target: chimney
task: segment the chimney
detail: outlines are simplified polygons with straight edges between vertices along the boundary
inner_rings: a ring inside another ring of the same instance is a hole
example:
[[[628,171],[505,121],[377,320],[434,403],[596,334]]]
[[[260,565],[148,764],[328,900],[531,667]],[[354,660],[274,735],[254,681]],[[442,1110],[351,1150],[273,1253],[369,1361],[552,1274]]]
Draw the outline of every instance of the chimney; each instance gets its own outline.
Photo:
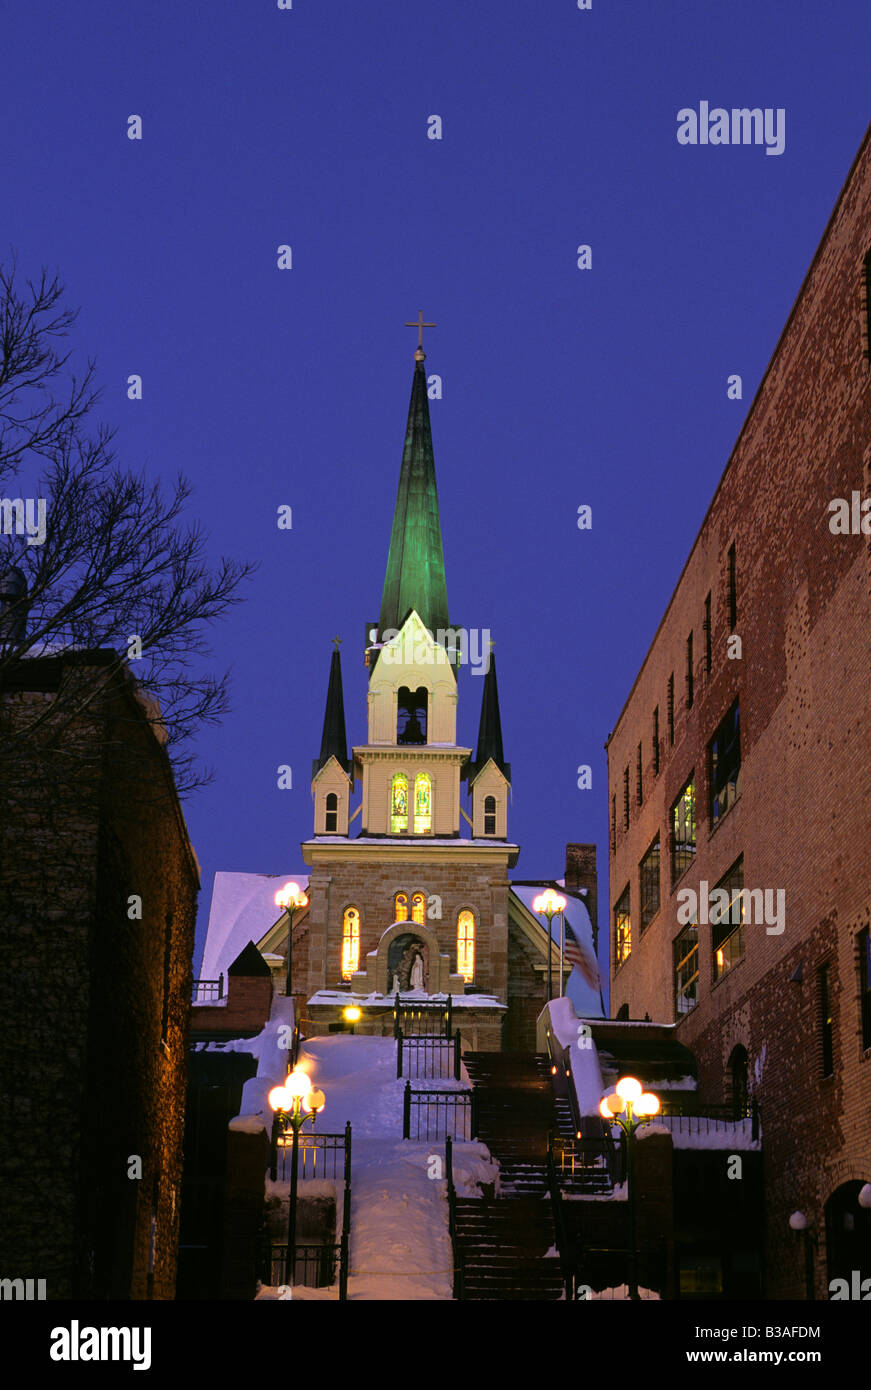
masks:
[[[564,879],[566,888],[575,890],[586,889],[586,903],[592,924],[597,927],[597,889],[596,844],[588,844],[568,843],[566,847],[566,855]]]

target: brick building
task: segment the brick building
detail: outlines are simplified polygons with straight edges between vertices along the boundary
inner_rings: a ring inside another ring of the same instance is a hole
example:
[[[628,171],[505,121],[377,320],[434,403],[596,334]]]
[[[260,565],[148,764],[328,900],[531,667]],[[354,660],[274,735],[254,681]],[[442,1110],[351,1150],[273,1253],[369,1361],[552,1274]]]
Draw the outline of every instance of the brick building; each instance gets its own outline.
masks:
[[[871,1180],[871,800],[861,769],[871,738],[871,567],[869,559],[871,476],[871,131],[864,139],[659,628],[607,744],[609,774],[611,1007],[614,1016],[678,1023],[677,1036],[697,1057],[700,1089],[711,1102],[756,1098],[761,1110],[766,1180],[766,1289],[772,1299],[805,1296],[804,1251],[788,1220],[798,1210],[807,1218],[816,1298],[827,1298],[829,1282],[856,1269],[871,1274],[871,1213],[858,1194]]]
[[[17,749],[14,766],[6,758],[0,783],[0,951],[2,1126],[0,1165],[4,1174],[0,1252],[3,1278],[45,1278],[47,1298],[173,1298],[180,1199],[186,1051],[195,909],[199,875],[160,735],[113,651],[93,651],[20,661],[4,677],[0,705],[4,747]],[[61,732],[50,715],[43,729],[43,744],[15,741],[37,705],[50,711],[81,703],[80,711]],[[66,700],[74,682],[88,703]]]

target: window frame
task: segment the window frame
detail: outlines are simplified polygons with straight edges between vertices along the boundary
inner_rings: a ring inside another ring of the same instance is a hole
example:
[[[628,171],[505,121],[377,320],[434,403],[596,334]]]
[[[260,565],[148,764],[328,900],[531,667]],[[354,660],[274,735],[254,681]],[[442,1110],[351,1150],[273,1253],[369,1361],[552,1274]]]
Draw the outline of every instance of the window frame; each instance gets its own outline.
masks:
[[[615,969],[617,969],[630,957],[632,948],[631,913],[631,885],[628,883],[614,905],[613,912]],[[622,926],[618,925],[618,920],[621,916],[626,919]]]

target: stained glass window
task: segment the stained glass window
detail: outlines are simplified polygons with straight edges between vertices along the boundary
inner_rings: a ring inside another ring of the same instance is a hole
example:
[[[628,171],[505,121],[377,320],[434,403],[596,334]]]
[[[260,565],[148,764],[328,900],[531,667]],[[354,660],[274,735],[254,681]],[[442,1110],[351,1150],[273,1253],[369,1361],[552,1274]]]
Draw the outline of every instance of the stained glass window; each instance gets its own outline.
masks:
[[[459,913],[458,920],[457,945],[457,970],[467,983],[474,979],[474,920],[473,913],[467,909]]]
[[[391,795],[391,808],[390,827],[392,833],[408,833],[408,779],[404,774],[398,773],[392,778]]]
[[[406,893],[398,893],[395,898],[394,911],[394,922],[408,921],[408,901]]]
[[[417,834],[431,831],[432,819],[431,802],[432,798],[431,779],[427,773],[422,773],[415,778],[414,832]]]
[[[415,893],[412,897],[412,920],[417,923],[422,924],[425,922],[426,899],[423,893]]]
[[[344,911],[342,945],[342,978],[348,981],[358,968],[359,962],[360,934],[360,919],[358,909],[350,907]]]

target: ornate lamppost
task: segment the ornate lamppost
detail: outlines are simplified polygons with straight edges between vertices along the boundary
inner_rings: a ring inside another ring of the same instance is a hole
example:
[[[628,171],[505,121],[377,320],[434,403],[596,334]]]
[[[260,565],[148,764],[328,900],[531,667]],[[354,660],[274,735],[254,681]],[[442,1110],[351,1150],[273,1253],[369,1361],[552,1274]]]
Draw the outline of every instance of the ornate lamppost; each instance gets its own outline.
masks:
[[[296,882],[288,882],[274,894],[274,903],[286,911],[288,918],[288,945],[286,987],[285,993],[287,997],[292,997],[292,939],[293,917],[294,911],[308,905],[308,897]]]
[[[288,1221],[288,1238],[285,1271],[285,1284],[292,1285],[294,1276],[298,1175],[299,1132],[305,1122],[310,1119],[314,1122],[315,1116],[323,1110],[325,1103],[324,1092],[312,1086],[311,1078],[298,1066],[286,1079],[284,1085],[273,1087],[268,1096],[269,1103],[275,1114],[276,1125],[285,1135],[288,1127],[292,1128],[292,1149],[291,1182]]]
[[[532,908],[536,914],[546,916],[548,921],[547,991],[547,1002],[552,999],[552,920],[553,916],[563,912],[566,906],[566,899],[551,889],[548,889],[533,900]]]
[[[614,1093],[604,1096],[600,1104],[600,1113],[607,1122],[618,1124],[623,1132],[626,1153],[627,1197],[629,1213],[629,1296],[631,1300],[639,1300],[637,1272],[637,1244],[634,1187],[634,1138],[636,1130],[653,1119],[660,1109],[660,1100],[654,1093],[644,1092],[641,1084],[635,1077],[623,1077],[617,1083]]]

